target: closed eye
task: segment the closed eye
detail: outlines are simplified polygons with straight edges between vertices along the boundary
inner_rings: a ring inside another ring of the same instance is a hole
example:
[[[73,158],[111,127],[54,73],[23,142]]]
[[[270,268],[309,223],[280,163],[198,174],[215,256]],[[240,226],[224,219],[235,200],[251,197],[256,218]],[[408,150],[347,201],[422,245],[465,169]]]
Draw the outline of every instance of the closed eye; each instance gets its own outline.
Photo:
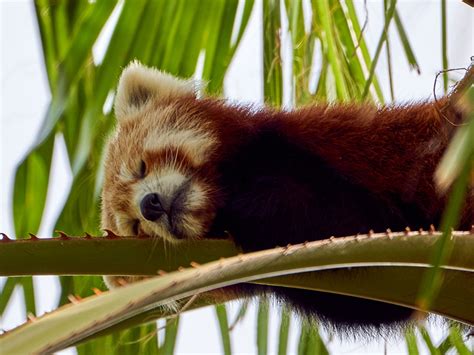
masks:
[[[147,172],[146,170],[147,166],[146,168],[146,162],[145,164],[144,160],[141,160],[140,164],[139,175],[140,178],[144,178],[145,177]]]

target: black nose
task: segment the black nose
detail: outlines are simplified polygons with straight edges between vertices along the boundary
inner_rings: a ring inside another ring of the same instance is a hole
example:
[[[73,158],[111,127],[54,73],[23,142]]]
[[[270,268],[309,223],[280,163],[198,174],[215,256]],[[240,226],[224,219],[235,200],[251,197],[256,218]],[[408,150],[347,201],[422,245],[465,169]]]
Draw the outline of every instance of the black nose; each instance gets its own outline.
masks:
[[[158,219],[165,211],[162,205],[158,194],[152,193],[145,196],[141,201],[140,206],[141,212],[144,218],[150,221],[154,221]]]

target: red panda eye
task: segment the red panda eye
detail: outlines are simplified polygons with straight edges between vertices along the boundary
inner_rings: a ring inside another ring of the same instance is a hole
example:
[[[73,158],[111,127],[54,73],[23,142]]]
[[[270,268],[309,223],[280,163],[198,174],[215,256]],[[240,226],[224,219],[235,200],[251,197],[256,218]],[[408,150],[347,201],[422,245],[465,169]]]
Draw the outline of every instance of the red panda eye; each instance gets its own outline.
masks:
[[[139,174],[140,178],[144,178],[146,175],[146,164],[143,159],[142,161],[141,159],[140,168]]]

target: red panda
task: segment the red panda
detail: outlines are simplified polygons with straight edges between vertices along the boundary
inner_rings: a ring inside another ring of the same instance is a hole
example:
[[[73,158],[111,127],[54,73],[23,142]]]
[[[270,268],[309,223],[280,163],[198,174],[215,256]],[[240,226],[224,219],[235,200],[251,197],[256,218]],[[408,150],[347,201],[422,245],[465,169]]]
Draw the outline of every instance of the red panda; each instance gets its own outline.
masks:
[[[433,174],[455,128],[448,122],[458,122],[462,118],[442,99],[437,102],[378,107],[371,104],[320,104],[289,111],[233,105],[215,98],[197,98],[195,82],[178,79],[135,62],[125,69],[120,80],[115,102],[117,126],[107,145],[105,160],[105,179],[102,196],[102,227],[121,235],[136,235],[142,233],[174,242],[178,240],[220,237],[227,231],[244,251],[253,251],[312,240],[364,233],[369,231],[402,230],[406,227],[423,228],[439,224],[445,201],[435,190]],[[410,316],[411,310],[398,306],[339,295],[274,287],[243,285],[232,289],[247,295],[269,291],[301,313],[341,328],[375,327],[380,328],[402,322]],[[468,229],[473,222],[473,196],[472,192],[465,206],[461,226]],[[107,277],[108,286],[114,286],[114,277]]]

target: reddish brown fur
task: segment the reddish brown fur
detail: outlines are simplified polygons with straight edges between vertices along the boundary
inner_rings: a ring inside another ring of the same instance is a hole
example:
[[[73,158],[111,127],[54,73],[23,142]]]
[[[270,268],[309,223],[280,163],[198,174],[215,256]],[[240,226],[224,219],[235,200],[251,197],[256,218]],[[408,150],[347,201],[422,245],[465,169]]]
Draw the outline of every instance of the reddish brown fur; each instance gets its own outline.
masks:
[[[211,159],[213,165],[227,157],[263,130],[270,129],[286,139],[289,143],[299,145],[303,150],[311,151],[344,175],[371,191],[381,194],[394,194],[399,196],[405,201],[414,201],[430,215],[439,214],[444,207],[446,196],[440,195],[436,189],[433,179],[434,172],[455,129],[451,122],[459,122],[460,117],[459,113],[447,107],[447,100],[407,105],[377,107],[370,104],[321,104],[287,112],[231,106],[223,101],[212,99],[199,100],[191,99],[182,99],[179,105],[200,113],[201,117],[218,136],[221,143]],[[474,198],[471,183],[470,193],[465,205],[462,224],[466,229],[474,222],[473,209]]]
[[[168,239],[214,237],[215,232],[229,231],[245,251],[249,251],[328,237],[367,232],[372,228],[380,231],[394,227],[403,229],[407,220],[412,228],[428,227],[430,223],[438,226],[447,197],[438,193],[433,181],[433,174],[454,131],[450,122],[458,122],[461,116],[449,107],[445,101],[378,108],[370,104],[321,104],[290,111],[280,111],[230,105],[224,101],[211,98],[199,100],[188,94],[170,97],[151,94],[141,100],[142,106],[128,109],[123,97],[119,112],[129,112],[120,118],[118,135],[110,141],[106,160],[102,215],[102,226],[120,234],[136,221],[151,230]],[[303,312],[343,325],[371,325],[377,327],[402,321],[409,315],[410,310],[376,302],[301,290],[270,289]],[[177,217],[200,225],[179,236],[165,230],[167,225],[162,219],[148,220],[140,215],[139,200],[148,190],[133,194],[135,186],[145,186],[152,178],[159,182],[170,161],[176,162],[174,170],[202,189],[199,203],[190,208],[190,200]],[[467,230],[474,222],[473,208],[474,199],[471,185],[461,224]],[[170,140],[174,133],[190,140],[198,139],[187,146],[177,138],[168,146],[158,143]],[[151,176],[148,180],[139,176],[141,159]],[[145,143],[152,138],[158,145],[147,148]],[[134,83],[141,94],[138,78]],[[243,287],[233,291],[247,293]],[[116,220],[119,213],[121,218],[119,227]]]

